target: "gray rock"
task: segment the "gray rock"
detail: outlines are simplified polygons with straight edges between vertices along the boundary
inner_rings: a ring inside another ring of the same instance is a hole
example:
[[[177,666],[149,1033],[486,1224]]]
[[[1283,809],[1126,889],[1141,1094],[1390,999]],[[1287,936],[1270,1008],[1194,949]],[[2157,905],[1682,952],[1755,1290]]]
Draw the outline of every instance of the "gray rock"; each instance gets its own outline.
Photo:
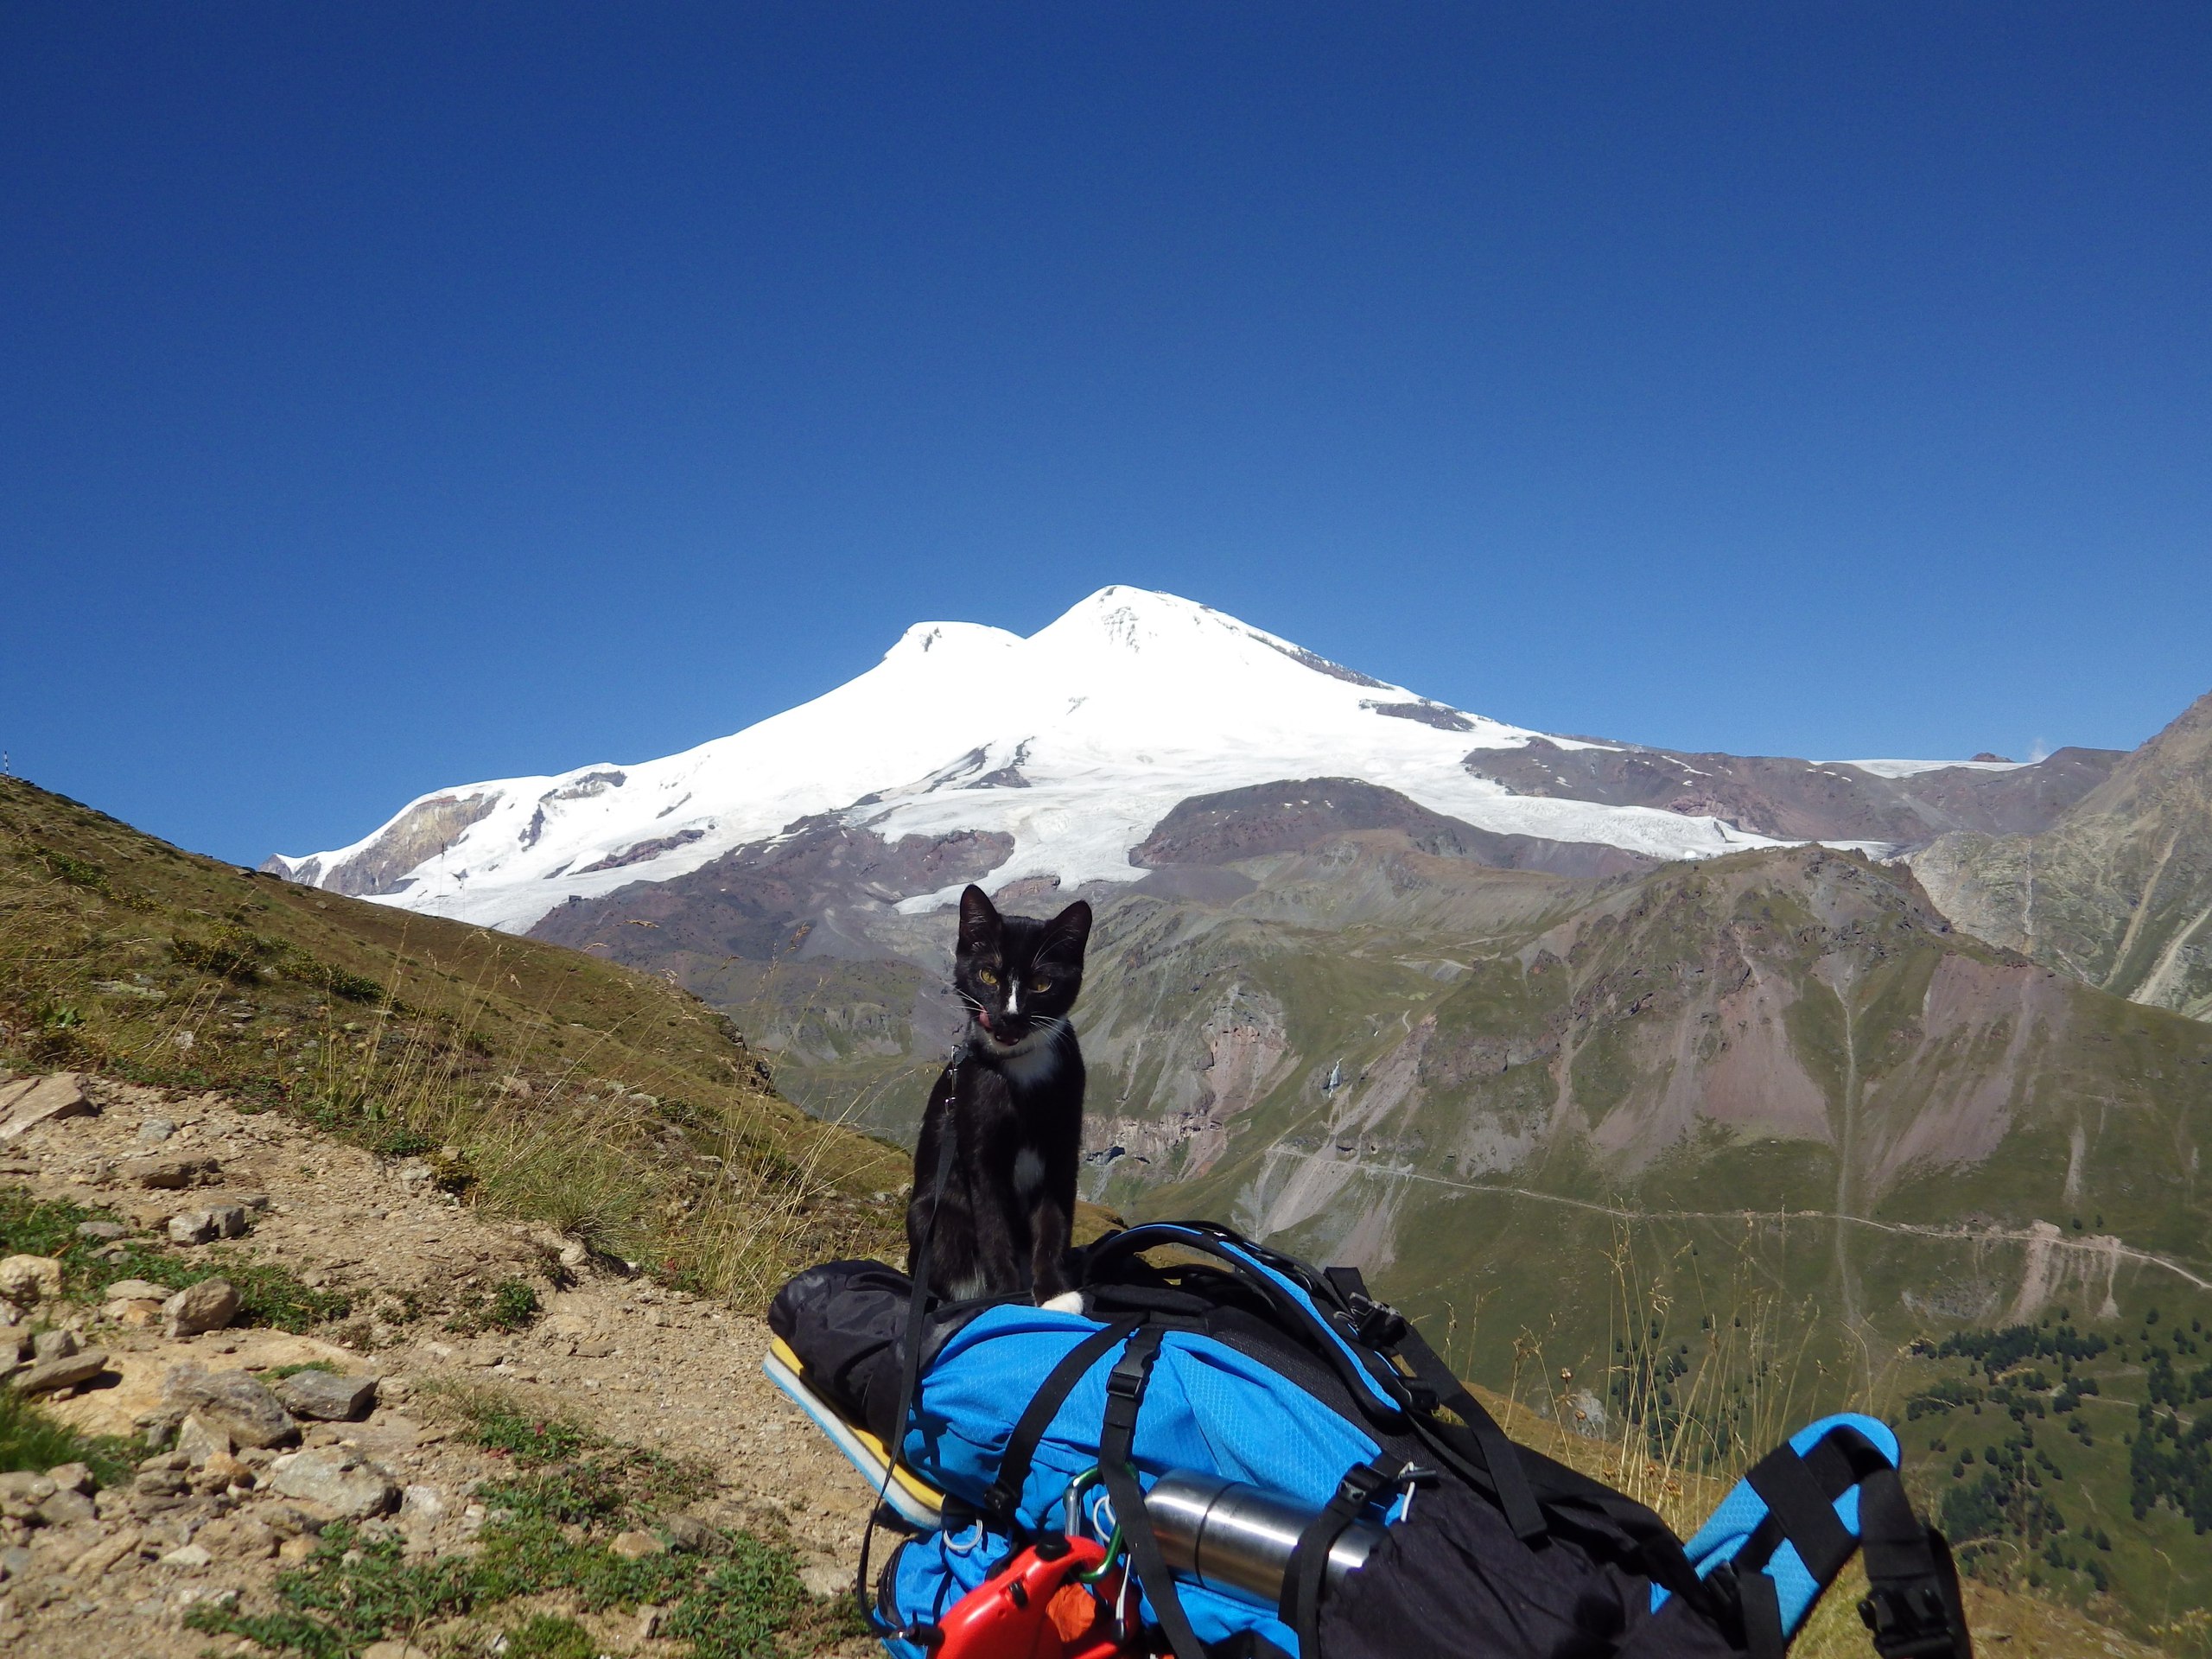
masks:
[[[696,1553],[705,1550],[715,1541],[713,1528],[696,1517],[686,1515],[674,1515],[663,1517],[658,1529],[675,1550]]]
[[[141,1497],[153,1498],[176,1498],[188,1494],[191,1487],[188,1477],[183,1471],[165,1469],[143,1469],[133,1478],[132,1492]]]
[[[21,1545],[0,1548],[0,1569],[9,1580],[17,1577],[30,1570],[33,1564],[32,1552]]]
[[[235,1319],[242,1306],[240,1295],[228,1280],[213,1277],[185,1288],[167,1299],[162,1308],[167,1335],[173,1339],[185,1338],[226,1327]]]
[[[362,1519],[388,1512],[399,1502],[399,1486],[387,1471],[365,1459],[353,1448],[335,1446],[311,1448],[276,1460],[270,1466],[270,1488],[278,1495],[319,1505],[346,1519]]]
[[[60,1073],[37,1081],[4,1102],[5,1122],[0,1122],[0,1141],[12,1141],[35,1127],[50,1121],[91,1112],[93,1108],[78,1073]]]
[[[87,1382],[99,1376],[105,1367],[106,1355],[103,1350],[92,1349],[65,1357],[35,1363],[16,1372],[8,1381],[19,1394],[35,1395]]]
[[[236,1447],[228,1430],[212,1423],[196,1411],[187,1415],[179,1427],[175,1450],[194,1468],[202,1467],[216,1457],[231,1458]]]
[[[59,1484],[49,1477],[33,1471],[17,1471],[0,1475],[0,1502],[14,1501],[35,1504],[43,1502],[60,1490]]]
[[[100,1242],[110,1242],[124,1239],[129,1236],[130,1229],[120,1223],[96,1220],[79,1223],[75,1230],[80,1237]]]
[[[213,1560],[212,1553],[203,1547],[195,1543],[188,1543],[166,1553],[160,1559],[162,1565],[188,1570],[195,1570],[209,1567]]]
[[[156,1117],[145,1120],[137,1130],[137,1140],[150,1145],[166,1141],[175,1134],[176,1126],[173,1121]]]
[[[39,1505],[38,1514],[44,1524],[52,1527],[76,1525],[95,1520],[97,1513],[92,1498],[75,1491],[59,1491]]]
[[[58,1490],[90,1495],[95,1488],[94,1478],[88,1465],[81,1462],[71,1462],[53,1467],[46,1471],[47,1478],[54,1482]]]
[[[103,1294],[109,1300],[165,1300],[172,1294],[168,1287],[141,1279],[119,1280],[109,1285]]]
[[[236,1445],[245,1446],[273,1446],[289,1444],[298,1434],[297,1424],[259,1380],[239,1370],[211,1373],[196,1364],[187,1363],[172,1368],[163,1383],[164,1402],[198,1414],[211,1427],[227,1432]]]
[[[213,1211],[202,1209],[181,1212],[171,1217],[168,1224],[168,1235],[171,1243],[181,1246],[193,1246],[212,1242],[221,1236],[220,1222]]]
[[[122,1177],[142,1186],[159,1190],[179,1190],[190,1185],[200,1177],[214,1174],[220,1167],[215,1160],[200,1157],[180,1156],[141,1156],[124,1160],[118,1167]]]
[[[365,1376],[342,1376],[320,1370],[305,1370],[280,1380],[275,1391],[281,1402],[296,1417],[329,1421],[353,1421],[366,1415],[373,1407],[377,1391],[377,1379]]]
[[[67,1358],[79,1352],[80,1345],[74,1332],[65,1328],[38,1332],[32,1340],[34,1361],[43,1362]]]

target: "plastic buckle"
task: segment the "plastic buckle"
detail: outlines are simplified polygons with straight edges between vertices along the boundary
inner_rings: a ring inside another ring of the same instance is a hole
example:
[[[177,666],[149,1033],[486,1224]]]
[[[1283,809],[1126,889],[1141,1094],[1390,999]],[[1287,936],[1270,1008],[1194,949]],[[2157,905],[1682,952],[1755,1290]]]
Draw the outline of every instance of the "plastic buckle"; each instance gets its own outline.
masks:
[[[1366,1346],[1384,1350],[1394,1349],[1402,1339],[1408,1328],[1408,1321],[1395,1307],[1355,1292],[1348,1300],[1353,1317],[1352,1335]]]

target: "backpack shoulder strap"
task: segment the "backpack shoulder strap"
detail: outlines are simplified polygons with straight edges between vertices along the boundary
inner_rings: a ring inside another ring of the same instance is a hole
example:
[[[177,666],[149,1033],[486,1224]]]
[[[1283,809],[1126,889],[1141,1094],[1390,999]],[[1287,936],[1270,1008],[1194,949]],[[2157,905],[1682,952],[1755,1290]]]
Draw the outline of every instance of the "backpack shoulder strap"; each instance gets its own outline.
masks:
[[[1123,1341],[1140,1325],[1136,1319],[1124,1319],[1107,1325],[1072,1346],[1046,1377],[1012,1428],[995,1481],[984,1497],[984,1513],[1010,1532],[1037,1446],[1072,1390],[1108,1351]]]
[[[1877,1471],[1860,1484],[1859,1508],[1866,1567],[1872,1588],[1859,1607],[1881,1659],[1973,1659],[1956,1571],[1946,1541],[1940,1532],[1923,1524],[1913,1510],[1895,1469]]]
[[[1157,1325],[1138,1329],[1108,1376],[1107,1403],[1098,1445],[1098,1470],[1106,1487],[1137,1579],[1176,1659],[1205,1659],[1205,1651],[1187,1618],[1152,1527],[1130,1456],[1131,1443],[1142,1399],[1164,1333]]]

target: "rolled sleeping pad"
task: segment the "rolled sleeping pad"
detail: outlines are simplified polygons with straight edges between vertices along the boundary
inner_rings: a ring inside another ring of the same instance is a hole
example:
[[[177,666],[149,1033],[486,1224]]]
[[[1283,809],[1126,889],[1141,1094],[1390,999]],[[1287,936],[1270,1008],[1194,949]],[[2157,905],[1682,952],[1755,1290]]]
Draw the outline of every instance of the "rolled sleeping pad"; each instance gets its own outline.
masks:
[[[1162,1476],[1146,1494],[1145,1507],[1166,1565],[1172,1573],[1217,1592],[1271,1609],[1278,1606],[1292,1556],[1300,1537],[1320,1510],[1260,1487],[1197,1472],[1173,1471]],[[1344,1530],[1331,1549],[1324,1580],[1325,1589],[1335,1589],[1346,1575],[1361,1568],[1382,1536],[1382,1526],[1360,1519]]]

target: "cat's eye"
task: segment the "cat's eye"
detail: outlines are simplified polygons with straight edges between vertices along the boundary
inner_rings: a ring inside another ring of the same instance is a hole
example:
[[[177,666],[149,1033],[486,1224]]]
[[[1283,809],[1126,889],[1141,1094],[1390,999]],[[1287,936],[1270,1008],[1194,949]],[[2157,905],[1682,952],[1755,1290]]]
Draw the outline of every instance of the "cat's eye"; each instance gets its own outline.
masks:
[[[1050,989],[1051,982],[1048,979],[1039,976],[1030,981],[1029,988],[1033,993],[1041,994]]]
[[[978,969],[977,976],[981,982],[986,986],[995,987],[999,982],[998,974],[989,969]]]

